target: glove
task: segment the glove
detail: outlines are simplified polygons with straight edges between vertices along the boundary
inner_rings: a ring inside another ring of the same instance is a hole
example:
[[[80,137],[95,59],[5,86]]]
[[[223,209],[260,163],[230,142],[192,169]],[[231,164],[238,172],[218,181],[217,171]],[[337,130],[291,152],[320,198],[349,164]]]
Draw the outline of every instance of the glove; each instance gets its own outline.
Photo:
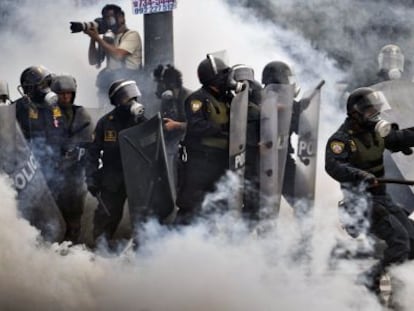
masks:
[[[87,187],[88,191],[90,192],[92,196],[96,197],[100,192],[100,188],[97,185],[93,184],[89,184]]]
[[[360,181],[370,185],[376,184],[377,183],[377,179],[376,176],[371,173],[364,171],[360,171],[359,174],[358,178]]]

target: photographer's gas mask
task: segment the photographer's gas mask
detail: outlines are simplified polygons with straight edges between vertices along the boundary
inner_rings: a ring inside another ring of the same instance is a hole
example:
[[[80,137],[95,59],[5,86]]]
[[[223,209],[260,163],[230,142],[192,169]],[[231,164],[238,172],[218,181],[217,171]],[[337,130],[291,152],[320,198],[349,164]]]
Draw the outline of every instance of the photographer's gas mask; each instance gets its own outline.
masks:
[[[105,23],[105,27],[107,30],[111,30],[113,33],[117,33],[119,26],[117,21],[116,16],[112,15],[107,15],[109,16],[103,16],[104,21]]]
[[[112,84],[109,90],[109,97],[112,105],[116,106],[118,110],[121,114],[134,116],[136,120],[144,116],[144,106],[140,102],[141,94],[137,86],[135,81],[131,80],[119,80]]]
[[[379,71],[387,76],[388,80],[395,80],[400,79],[404,70],[404,56],[401,51],[401,49],[396,45],[390,44],[383,47],[380,52],[378,56],[378,61]]]
[[[381,112],[391,109],[386,98],[381,91],[375,91],[365,96],[367,101],[363,104],[355,105],[354,109],[360,114],[360,122],[363,127],[368,130],[373,130],[382,137],[386,137],[390,132],[393,124],[381,118]]]

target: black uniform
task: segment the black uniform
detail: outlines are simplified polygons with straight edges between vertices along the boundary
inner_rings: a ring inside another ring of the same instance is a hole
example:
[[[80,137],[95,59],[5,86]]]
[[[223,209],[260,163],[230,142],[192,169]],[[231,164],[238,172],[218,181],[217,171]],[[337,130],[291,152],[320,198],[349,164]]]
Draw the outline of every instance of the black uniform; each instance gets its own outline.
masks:
[[[180,189],[177,198],[177,204],[180,209],[178,216],[180,221],[186,223],[199,211],[204,195],[208,192],[213,191],[216,183],[229,167],[229,109],[232,97],[229,95],[223,95],[217,98],[208,87],[203,87],[190,95],[186,100],[185,105],[187,120],[187,130],[184,142],[184,146],[185,150],[182,155],[183,163],[180,175]]]
[[[379,277],[383,270],[391,264],[402,262],[409,258],[413,258],[414,248],[414,226],[400,206],[394,203],[387,193],[385,183],[367,189],[361,188],[361,182],[367,178],[367,173],[373,174],[376,178],[384,176],[383,152],[385,148],[395,152],[400,151],[407,147],[414,146],[414,132],[410,130],[399,130],[395,127],[385,139],[371,131],[357,131],[353,130],[351,118],[347,118],[338,130],[327,141],[325,167],[328,174],[340,183],[344,194],[344,205],[351,215],[359,216],[363,214],[368,218],[370,226],[369,231],[377,237],[385,241],[387,245],[382,260],[373,271],[373,282],[379,282]],[[367,209],[361,212],[362,205],[357,205],[361,200],[365,200]],[[379,288],[378,284],[373,284],[373,288]]]
[[[133,115],[127,110],[123,110],[122,107],[118,107],[102,117],[98,122],[95,129],[93,141],[87,151],[86,175],[88,188],[92,194],[99,194],[105,206],[99,205],[95,212],[93,234],[95,239],[103,233],[105,234],[107,239],[111,239],[122,217],[123,208],[126,198],[126,194],[120,150],[118,139],[118,133],[124,129],[128,128],[137,124]]]
[[[48,185],[54,195],[56,194],[56,181],[58,164],[61,152],[62,144],[65,134],[64,122],[62,112],[58,106],[51,107],[44,102],[38,103],[32,101],[26,97],[22,97],[16,101],[16,118],[27,141],[28,141],[37,160],[41,164],[41,169],[46,179]]]
[[[81,221],[87,190],[85,184],[85,156],[87,144],[91,142],[93,127],[91,117],[83,107],[72,104],[69,108],[61,108],[64,120],[65,135],[61,150],[61,157],[58,163],[58,169],[59,175],[57,185],[58,189],[56,201],[58,206],[62,213],[67,225],[67,230],[65,239],[77,244],[79,237]]]

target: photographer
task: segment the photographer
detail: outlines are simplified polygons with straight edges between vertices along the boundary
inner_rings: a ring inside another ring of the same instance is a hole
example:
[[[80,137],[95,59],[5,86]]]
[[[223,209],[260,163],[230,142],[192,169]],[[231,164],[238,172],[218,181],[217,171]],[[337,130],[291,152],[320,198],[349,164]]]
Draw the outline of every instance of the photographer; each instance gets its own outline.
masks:
[[[138,71],[141,67],[142,63],[142,45],[140,36],[138,32],[133,30],[129,30],[125,23],[125,14],[119,6],[112,4],[108,4],[102,10],[102,19],[96,19],[92,27],[84,27],[84,32],[91,37],[89,48],[88,55],[90,65],[95,65],[99,68],[102,61],[106,58],[106,68],[100,71],[97,77],[96,84],[100,92],[106,94],[113,81],[120,79],[130,79],[137,80],[138,76]]]

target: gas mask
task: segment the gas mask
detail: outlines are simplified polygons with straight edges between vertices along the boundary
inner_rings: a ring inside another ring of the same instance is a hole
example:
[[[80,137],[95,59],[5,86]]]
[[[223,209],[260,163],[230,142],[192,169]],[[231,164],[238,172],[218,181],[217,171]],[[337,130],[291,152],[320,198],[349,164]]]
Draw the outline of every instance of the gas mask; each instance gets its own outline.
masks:
[[[390,69],[387,73],[388,76],[390,80],[396,80],[401,79],[402,73],[399,68],[392,68],[394,69]]]
[[[145,110],[143,105],[135,100],[132,100],[128,103],[130,103],[130,113],[138,119],[142,117],[144,114]]]
[[[49,89],[44,96],[44,101],[47,105],[51,106],[55,106],[58,102],[58,95],[54,92]]]
[[[50,87],[40,88],[38,87],[33,93],[29,95],[30,99],[37,103],[41,103],[43,102],[49,106],[53,106],[57,104],[58,100],[58,98],[57,94],[50,89]]]
[[[390,131],[391,131],[392,125],[391,123],[381,118],[380,113],[381,112],[377,112],[369,116],[364,117],[365,121],[364,123],[364,127],[370,130],[374,130],[379,136],[383,138],[389,135]]]
[[[374,131],[382,137],[386,137],[391,132],[391,123],[382,119],[380,113],[387,110],[391,109],[391,108],[386,98],[382,92],[369,88],[363,87],[353,91],[348,98],[347,107],[347,112],[349,116],[357,122],[359,126],[369,131]]]
[[[136,99],[131,99],[131,100],[125,103],[118,106],[118,110],[124,115],[130,115],[134,116],[136,120],[140,118],[144,115],[145,110],[143,105],[135,100]]]
[[[105,19],[107,28],[111,30],[112,30],[112,32],[116,33],[118,29],[118,24],[115,17],[114,16],[110,16],[110,17]]]

